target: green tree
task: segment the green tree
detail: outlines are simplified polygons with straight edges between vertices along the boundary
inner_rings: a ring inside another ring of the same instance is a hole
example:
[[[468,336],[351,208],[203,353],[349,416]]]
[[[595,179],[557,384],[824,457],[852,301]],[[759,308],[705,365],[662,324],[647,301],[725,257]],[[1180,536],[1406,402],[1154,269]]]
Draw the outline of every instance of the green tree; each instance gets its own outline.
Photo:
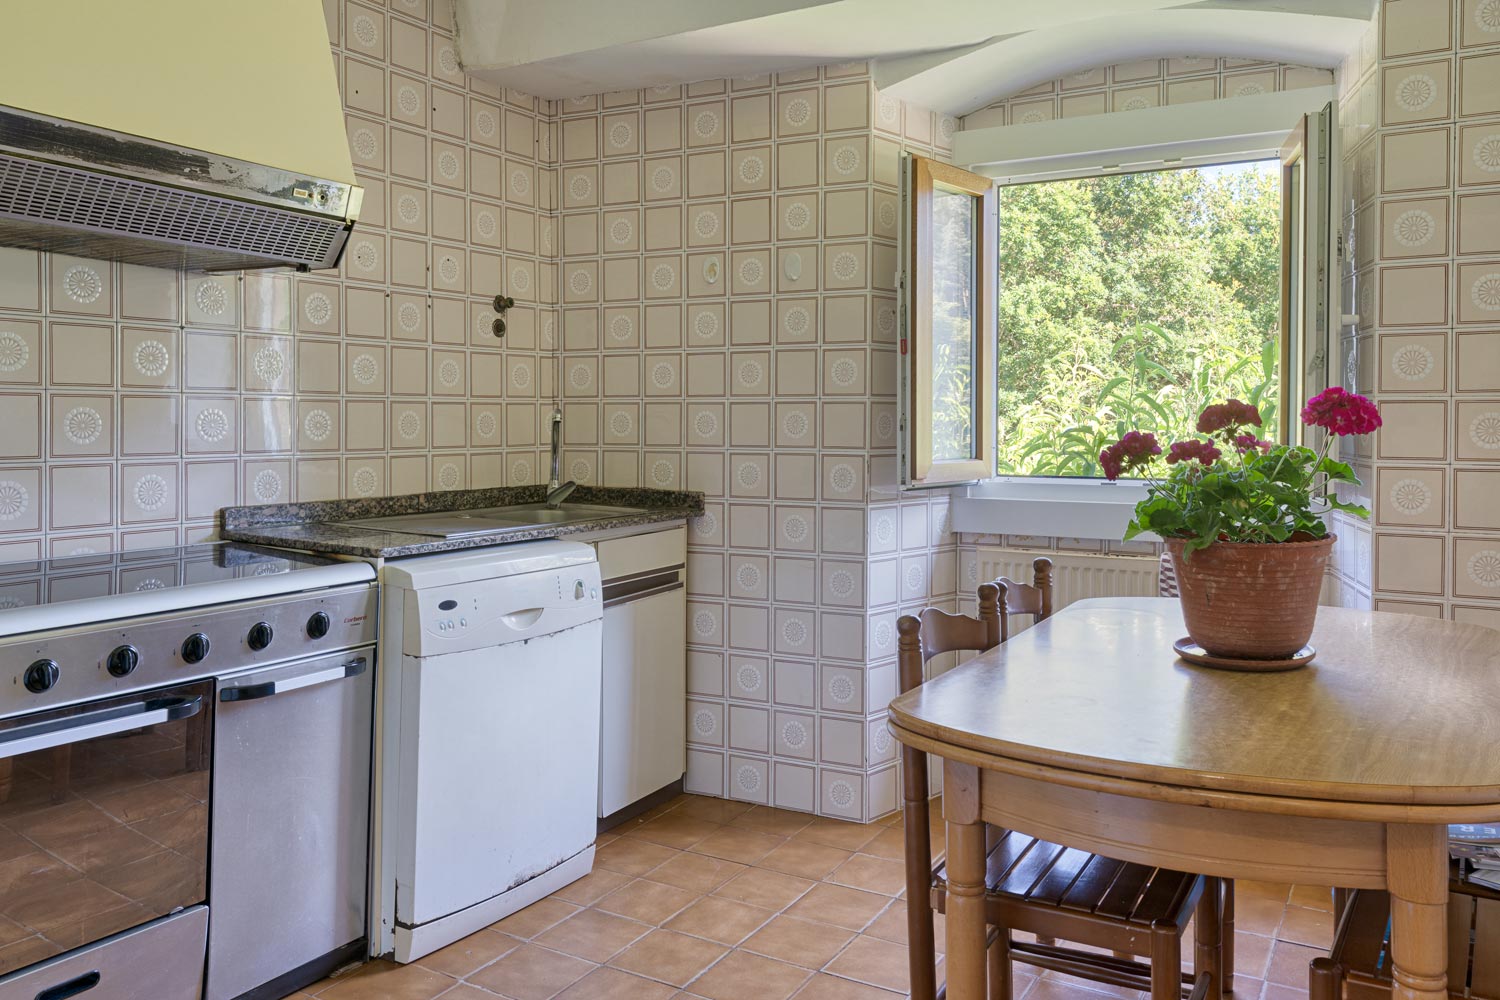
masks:
[[[997,417],[1001,473],[1098,476],[1097,450],[1125,430],[1136,426],[1168,437],[1188,431],[1202,404],[1231,396],[1254,400],[1271,420],[1275,404],[1275,344],[1279,305],[1279,181],[1277,172],[1260,163],[1235,168],[1187,169],[1049,182],[1000,189],[1000,272]]]

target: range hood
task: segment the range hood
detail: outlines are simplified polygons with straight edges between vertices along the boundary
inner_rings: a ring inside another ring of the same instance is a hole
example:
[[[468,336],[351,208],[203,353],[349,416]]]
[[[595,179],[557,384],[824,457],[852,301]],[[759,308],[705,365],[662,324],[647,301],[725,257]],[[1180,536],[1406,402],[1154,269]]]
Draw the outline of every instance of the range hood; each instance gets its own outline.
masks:
[[[29,0],[8,7],[0,40],[0,244],[161,267],[209,271],[288,266],[303,270],[336,267],[360,208],[362,191],[354,182],[333,62],[320,0],[257,0],[252,4],[170,0],[120,4],[87,0]]]

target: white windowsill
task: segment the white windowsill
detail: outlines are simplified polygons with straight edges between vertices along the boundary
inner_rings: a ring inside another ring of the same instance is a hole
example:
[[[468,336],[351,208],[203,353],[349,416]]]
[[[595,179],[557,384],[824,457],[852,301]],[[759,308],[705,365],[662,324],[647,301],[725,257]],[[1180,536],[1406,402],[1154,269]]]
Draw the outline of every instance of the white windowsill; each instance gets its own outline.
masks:
[[[991,479],[969,486],[951,501],[952,528],[958,532],[1063,537],[1120,541],[1132,516],[1135,504],[1146,497],[1146,483],[1137,481],[1080,480],[1020,477]],[[1157,540],[1154,534],[1137,536],[1144,541]]]

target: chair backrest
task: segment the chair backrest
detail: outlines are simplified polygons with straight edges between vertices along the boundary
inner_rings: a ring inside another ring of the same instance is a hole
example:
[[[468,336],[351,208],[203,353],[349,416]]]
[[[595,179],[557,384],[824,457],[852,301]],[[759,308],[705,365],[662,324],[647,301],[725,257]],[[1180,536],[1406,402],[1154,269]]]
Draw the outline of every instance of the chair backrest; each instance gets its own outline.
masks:
[[[982,651],[992,648],[1001,641],[1000,588],[994,584],[983,584],[979,589],[978,617],[950,613],[934,608],[926,608],[914,616],[903,616],[898,622],[898,683],[901,694],[922,684],[925,664],[935,656],[952,651]]]
[[[1045,557],[1038,557],[1032,562],[1033,576],[1031,584],[1020,584],[1006,577],[1000,577],[993,583],[999,590],[999,610],[1000,642],[1007,641],[1010,635],[1010,617],[1014,615],[1031,615],[1034,623],[1049,618],[1053,611],[1053,583],[1052,578],[1053,562]]]

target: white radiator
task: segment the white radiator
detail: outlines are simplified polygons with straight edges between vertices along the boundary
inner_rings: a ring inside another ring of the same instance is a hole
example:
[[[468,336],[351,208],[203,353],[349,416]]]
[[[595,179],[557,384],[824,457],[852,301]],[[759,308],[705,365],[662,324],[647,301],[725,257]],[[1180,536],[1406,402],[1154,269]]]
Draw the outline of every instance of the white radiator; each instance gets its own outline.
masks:
[[[1031,584],[1033,576],[1032,561],[1040,555],[1051,559],[1053,564],[1054,611],[1085,598],[1131,596],[1158,596],[1159,557],[1142,555],[1110,555],[1062,552],[1043,552],[980,546],[977,550],[977,580],[987,582],[1003,576],[1020,583]],[[1337,606],[1349,602],[1341,597],[1339,583],[1331,572],[1325,575],[1319,604]]]
[[[985,582],[1004,576],[1018,583],[1032,583],[1032,561],[1040,555],[1051,559],[1053,564],[1054,611],[1084,598],[1131,596],[1156,596],[1158,592],[1158,557],[1153,555],[1108,555],[1085,553],[1029,551],[980,546],[977,550],[978,581]]]

